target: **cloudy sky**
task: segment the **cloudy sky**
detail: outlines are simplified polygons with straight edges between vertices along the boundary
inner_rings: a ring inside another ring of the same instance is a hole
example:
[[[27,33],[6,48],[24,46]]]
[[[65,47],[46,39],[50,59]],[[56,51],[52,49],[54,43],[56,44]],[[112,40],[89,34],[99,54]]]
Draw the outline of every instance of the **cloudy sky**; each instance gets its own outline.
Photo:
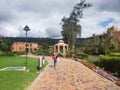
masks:
[[[67,17],[68,17],[76,3],[77,3],[81,0],[0,0],[0,34],[1,36],[18,37],[24,37],[25,35],[25,31],[23,31],[23,27],[24,29],[25,25],[28,25],[31,30],[28,32],[28,36],[31,37],[42,37],[47,38],[45,37],[54,38],[61,38],[61,27],[60,22],[61,24],[61,20],[64,16]],[[89,8],[84,11],[84,15],[82,19],[81,18],[80,23],[82,26],[82,33],[81,37],[83,37],[83,38],[92,36],[92,34],[100,34],[107,31],[106,30],[107,28],[113,26],[113,25],[118,27],[119,29],[120,27],[120,0],[85,0],[93,5]]]

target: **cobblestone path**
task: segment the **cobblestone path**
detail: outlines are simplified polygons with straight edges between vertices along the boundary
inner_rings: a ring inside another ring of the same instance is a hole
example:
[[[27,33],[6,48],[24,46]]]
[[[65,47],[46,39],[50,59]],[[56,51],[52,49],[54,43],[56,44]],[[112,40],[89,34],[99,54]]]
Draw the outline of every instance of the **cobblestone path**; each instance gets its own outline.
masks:
[[[28,90],[120,90],[120,87],[115,84],[112,82],[104,78],[91,70],[80,63],[69,59],[66,59],[60,58],[60,61],[58,63],[58,67],[56,70],[53,66],[53,63],[50,57],[47,57],[48,61],[49,59],[50,64],[37,78],[29,88]]]

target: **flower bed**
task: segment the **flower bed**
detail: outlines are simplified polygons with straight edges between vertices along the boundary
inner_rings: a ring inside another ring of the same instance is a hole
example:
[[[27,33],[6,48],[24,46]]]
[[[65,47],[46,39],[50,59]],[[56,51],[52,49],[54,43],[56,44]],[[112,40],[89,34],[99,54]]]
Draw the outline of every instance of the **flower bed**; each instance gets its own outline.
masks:
[[[114,76],[113,76],[102,69],[91,63],[87,62],[83,62],[85,61],[81,62],[81,63],[89,68],[97,73],[110,80],[113,82],[114,82],[118,85],[120,86],[120,79]]]

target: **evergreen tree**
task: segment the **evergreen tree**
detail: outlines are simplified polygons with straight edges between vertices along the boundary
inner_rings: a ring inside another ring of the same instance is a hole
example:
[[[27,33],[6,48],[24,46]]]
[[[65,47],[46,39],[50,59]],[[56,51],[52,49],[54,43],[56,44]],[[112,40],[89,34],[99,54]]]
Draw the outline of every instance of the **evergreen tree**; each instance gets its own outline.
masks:
[[[84,17],[83,16],[83,13],[84,9],[85,9],[91,6],[92,5],[88,3],[87,4],[85,0],[81,0],[75,5],[73,10],[68,18],[64,17],[63,16],[62,23],[62,29],[61,33],[63,37],[66,42],[67,44],[68,42],[69,47],[71,50],[74,49],[76,41],[77,36],[79,36],[80,38],[81,34],[81,25],[79,24],[80,20],[80,18]]]

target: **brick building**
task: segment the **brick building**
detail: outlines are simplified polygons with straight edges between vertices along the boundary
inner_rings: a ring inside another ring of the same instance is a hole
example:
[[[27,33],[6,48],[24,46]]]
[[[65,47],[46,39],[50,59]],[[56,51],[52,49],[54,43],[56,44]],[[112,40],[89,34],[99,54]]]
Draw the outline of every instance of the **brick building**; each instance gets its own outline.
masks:
[[[120,31],[117,27],[113,26],[109,28],[108,28],[106,33],[96,35],[94,33],[93,36],[87,38],[87,40],[93,40],[95,35],[96,37],[97,36],[100,40],[107,39],[105,38],[110,37],[116,40],[120,43]]]
[[[113,26],[110,28],[108,28],[107,33],[109,33],[110,37],[111,36],[120,43],[120,31],[117,27]]]
[[[26,47],[26,43],[24,42],[14,42],[11,47],[12,52],[25,52]],[[34,52],[38,50],[38,44],[37,43],[29,42],[31,43],[28,42],[27,44],[28,52]]]

